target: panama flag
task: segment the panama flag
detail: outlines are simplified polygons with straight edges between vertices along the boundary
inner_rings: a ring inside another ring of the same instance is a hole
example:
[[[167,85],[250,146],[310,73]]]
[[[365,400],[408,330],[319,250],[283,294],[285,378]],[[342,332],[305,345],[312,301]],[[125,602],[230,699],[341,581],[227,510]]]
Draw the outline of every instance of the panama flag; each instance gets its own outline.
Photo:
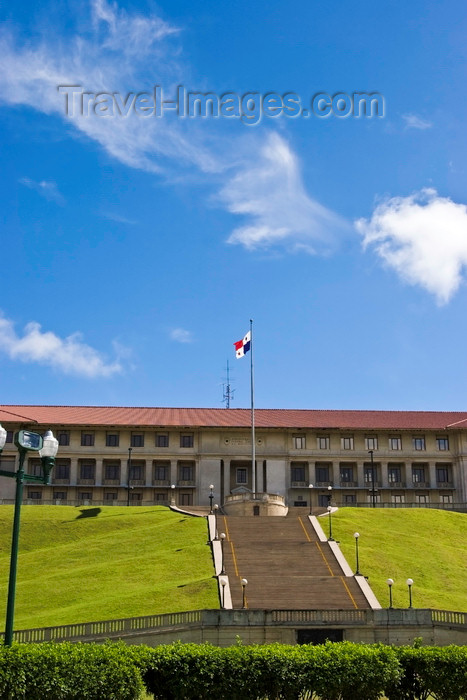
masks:
[[[234,343],[235,348],[236,352],[236,358],[238,359],[242,357],[250,350],[251,342],[251,330],[243,337],[243,339],[239,341]]]

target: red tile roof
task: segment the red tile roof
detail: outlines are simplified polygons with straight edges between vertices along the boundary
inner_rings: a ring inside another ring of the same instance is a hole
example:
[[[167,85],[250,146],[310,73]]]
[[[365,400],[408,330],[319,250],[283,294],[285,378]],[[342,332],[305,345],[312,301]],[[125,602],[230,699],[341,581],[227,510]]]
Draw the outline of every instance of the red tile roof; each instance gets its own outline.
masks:
[[[200,427],[231,427],[246,428],[250,426],[250,409],[198,408],[114,407],[64,406],[6,406],[0,406],[0,423],[7,425],[11,423],[37,424],[45,427],[57,425],[70,426],[102,426],[175,427],[189,428]],[[467,428],[467,412],[382,411],[362,410],[306,410],[284,409],[255,409],[255,423],[258,428],[305,428],[322,430],[331,429],[414,430],[441,430],[449,428]]]

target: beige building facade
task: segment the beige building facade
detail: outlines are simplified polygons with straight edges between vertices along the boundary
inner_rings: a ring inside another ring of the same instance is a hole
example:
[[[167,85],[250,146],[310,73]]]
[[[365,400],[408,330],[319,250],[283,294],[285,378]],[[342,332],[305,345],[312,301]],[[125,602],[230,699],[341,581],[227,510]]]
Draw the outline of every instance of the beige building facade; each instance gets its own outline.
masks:
[[[15,470],[18,456],[13,437],[15,430],[26,429],[42,433],[51,428],[60,443],[51,485],[25,484],[24,501],[28,503],[83,505],[141,505],[174,503],[180,507],[209,505],[212,484],[214,502],[221,507],[228,497],[251,491],[281,495],[287,505],[309,509],[327,506],[330,500],[336,506],[425,507],[467,510],[467,412],[334,411],[271,409],[256,409],[255,417],[256,488],[252,482],[250,410],[244,409],[149,408],[47,406],[0,406],[0,422],[9,433],[1,459],[1,468]],[[9,503],[13,500],[14,479],[0,479],[0,502]],[[40,474],[40,461],[30,452],[27,461],[27,473]]]

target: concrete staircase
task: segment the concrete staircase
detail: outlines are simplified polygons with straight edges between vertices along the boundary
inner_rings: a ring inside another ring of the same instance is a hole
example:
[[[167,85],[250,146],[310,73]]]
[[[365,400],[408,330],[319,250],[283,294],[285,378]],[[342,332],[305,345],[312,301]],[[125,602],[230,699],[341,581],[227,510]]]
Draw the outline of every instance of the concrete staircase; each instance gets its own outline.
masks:
[[[224,553],[225,569],[229,579],[233,608],[242,608],[242,591],[241,578],[249,580],[246,589],[246,607],[253,609],[361,609],[370,607],[354,577],[344,575],[328,543],[320,542],[306,514],[292,512],[285,517],[251,517],[218,516],[218,532],[225,532]]]

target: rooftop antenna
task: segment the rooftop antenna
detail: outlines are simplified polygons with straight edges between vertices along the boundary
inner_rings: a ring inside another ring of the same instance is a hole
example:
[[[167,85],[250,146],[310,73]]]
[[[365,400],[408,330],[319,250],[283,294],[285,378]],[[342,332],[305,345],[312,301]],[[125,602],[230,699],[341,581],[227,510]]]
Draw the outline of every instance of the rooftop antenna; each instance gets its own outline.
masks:
[[[229,360],[227,360],[227,364],[226,371],[227,372],[226,383],[223,384],[223,397],[222,401],[225,405],[225,408],[230,408],[230,404],[233,399],[235,389],[232,389],[230,382],[229,365]]]

